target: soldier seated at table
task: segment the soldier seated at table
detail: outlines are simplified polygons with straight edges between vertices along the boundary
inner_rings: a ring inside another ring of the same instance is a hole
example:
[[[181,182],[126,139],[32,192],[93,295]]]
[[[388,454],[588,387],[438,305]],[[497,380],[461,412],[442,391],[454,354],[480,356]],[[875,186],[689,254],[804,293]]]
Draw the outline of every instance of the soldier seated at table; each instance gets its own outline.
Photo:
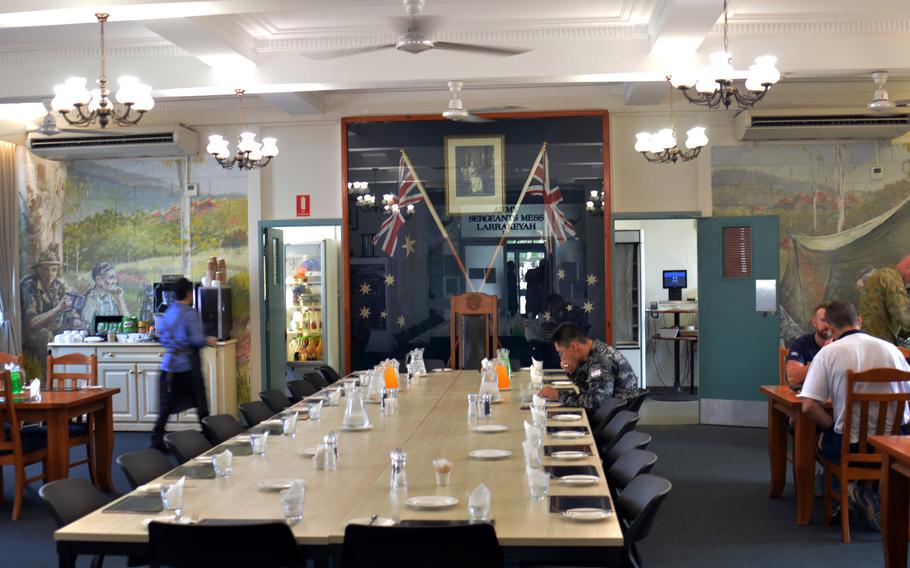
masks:
[[[802,386],[811,363],[822,347],[831,342],[831,334],[825,319],[825,303],[817,305],[811,322],[814,331],[793,340],[789,347],[789,352],[787,356],[785,369],[787,381],[790,387],[795,390],[799,390]]]
[[[578,325],[570,322],[564,322],[555,329],[549,339],[560,356],[561,366],[578,389],[577,393],[566,390],[560,392],[551,387],[545,387],[539,391],[538,395],[551,400],[558,400],[568,406],[582,407],[592,412],[611,397],[626,399],[636,396],[638,392],[638,380],[629,363],[619,351],[601,341],[589,339]]]

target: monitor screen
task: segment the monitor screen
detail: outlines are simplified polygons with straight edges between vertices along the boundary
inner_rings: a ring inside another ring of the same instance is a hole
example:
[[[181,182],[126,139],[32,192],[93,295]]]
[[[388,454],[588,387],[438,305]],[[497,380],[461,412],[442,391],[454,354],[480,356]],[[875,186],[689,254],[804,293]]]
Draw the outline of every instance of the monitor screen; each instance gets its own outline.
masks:
[[[663,273],[663,288],[667,289],[674,288],[687,288],[687,270],[665,270]]]

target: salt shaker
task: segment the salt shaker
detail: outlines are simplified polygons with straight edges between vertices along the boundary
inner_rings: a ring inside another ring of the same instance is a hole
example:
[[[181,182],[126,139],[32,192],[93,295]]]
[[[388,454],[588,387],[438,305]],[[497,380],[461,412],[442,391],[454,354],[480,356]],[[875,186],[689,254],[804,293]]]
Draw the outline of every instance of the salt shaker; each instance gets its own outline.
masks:
[[[397,448],[392,450],[390,454],[391,458],[391,467],[390,486],[393,491],[402,490],[407,490],[407,479],[406,468],[407,452]]]

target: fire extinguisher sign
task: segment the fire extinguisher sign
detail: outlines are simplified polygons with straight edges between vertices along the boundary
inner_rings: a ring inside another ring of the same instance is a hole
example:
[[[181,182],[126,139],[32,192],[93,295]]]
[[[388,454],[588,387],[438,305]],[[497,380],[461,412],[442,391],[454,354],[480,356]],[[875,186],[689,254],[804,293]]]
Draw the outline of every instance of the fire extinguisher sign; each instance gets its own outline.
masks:
[[[310,195],[308,194],[296,195],[296,213],[298,217],[308,217],[311,215],[310,202]]]

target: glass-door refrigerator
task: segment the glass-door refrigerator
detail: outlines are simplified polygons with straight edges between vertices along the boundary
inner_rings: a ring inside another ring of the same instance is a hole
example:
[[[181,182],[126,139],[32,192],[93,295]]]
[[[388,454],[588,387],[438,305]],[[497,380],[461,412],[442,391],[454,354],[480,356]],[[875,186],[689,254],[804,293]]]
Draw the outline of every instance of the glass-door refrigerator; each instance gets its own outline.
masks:
[[[325,243],[285,244],[285,310],[286,331],[285,342],[288,364],[309,363],[317,366],[325,364],[325,339],[324,335],[326,307],[326,299],[324,291]]]

